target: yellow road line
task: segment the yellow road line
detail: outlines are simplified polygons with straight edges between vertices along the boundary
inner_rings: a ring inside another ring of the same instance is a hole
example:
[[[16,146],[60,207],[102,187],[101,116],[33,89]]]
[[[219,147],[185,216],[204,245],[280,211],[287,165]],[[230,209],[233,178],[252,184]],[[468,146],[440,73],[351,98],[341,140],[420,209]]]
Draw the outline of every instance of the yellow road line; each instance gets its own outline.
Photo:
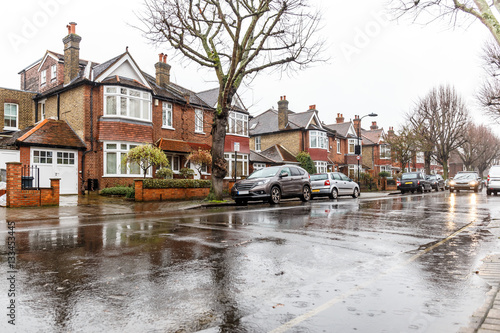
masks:
[[[354,288],[351,289],[347,292],[299,316],[279,327],[271,331],[270,333],[282,333],[310,318],[315,316],[321,312],[344,300],[355,293],[367,287],[384,276],[396,269],[406,266],[420,257],[452,239],[473,225],[475,221],[472,221],[452,234],[433,245],[418,253],[408,259],[404,262],[389,269],[385,272],[381,273],[371,280]]]

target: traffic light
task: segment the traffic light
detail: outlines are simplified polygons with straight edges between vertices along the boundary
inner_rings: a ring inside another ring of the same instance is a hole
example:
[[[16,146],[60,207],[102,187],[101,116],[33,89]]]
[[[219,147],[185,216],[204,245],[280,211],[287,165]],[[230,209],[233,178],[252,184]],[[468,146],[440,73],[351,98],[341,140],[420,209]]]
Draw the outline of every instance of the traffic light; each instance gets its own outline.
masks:
[[[359,145],[355,145],[355,154],[357,155],[361,155],[361,146]]]

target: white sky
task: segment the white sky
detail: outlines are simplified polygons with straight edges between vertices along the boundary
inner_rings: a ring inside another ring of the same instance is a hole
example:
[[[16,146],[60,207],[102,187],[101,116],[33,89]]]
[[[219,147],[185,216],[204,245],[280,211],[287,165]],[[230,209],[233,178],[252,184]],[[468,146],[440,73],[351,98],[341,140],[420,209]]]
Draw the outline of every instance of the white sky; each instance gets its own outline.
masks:
[[[387,20],[382,11],[386,0],[314,0],[322,7],[325,28],[321,32],[327,37],[328,47],[326,51],[330,61],[295,74],[291,77],[275,74],[263,73],[248,86],[242,87],[239,92],[252,115],[256,115],[277,104],[280,96],[287,95],[290,110],[298,112],[307,110],[314,103],[324,123],[333,123],[338,112],[348,119],[374,112],[378,114],[377,118],[364,118],[362,126],[367,129],[373,119],[387,131],[389,126],[399,127],[404,120],[404,114],[410,110],[417,99],[439,84],[453,84],[466,100],[474,120],[479,123],[490,123],[476,104],[474,95],[484,76],[481,66],[481,48],[490,35],[486,28],[471,19],[466,26],[453,29],[444,21],[425,26]],[[80,55],[82,59],[103,62],[123,52],[126,46],[142,70],[154,75],[154,65],[160,52],[173,54],[167,45],[160,49],[148,44],[139,31],[130,25],[138,22],[133,12],[141,9],[143,0],[85,0],[26,0],[3,2],[0,14],[0,87],[19,88],[19,71],[43,56],[46,50],[63,53],[62,39],[67,33],[66,25],[72,21],[77,22],[76,33],[81,36]],[[198,70],[197,65],[180,64],[179,59],[169,56],[168,61],[171,65],[171,80],[196,92],[216,87],[213,74]],[[500,133],[500,126],[495,126],[496,133]]]

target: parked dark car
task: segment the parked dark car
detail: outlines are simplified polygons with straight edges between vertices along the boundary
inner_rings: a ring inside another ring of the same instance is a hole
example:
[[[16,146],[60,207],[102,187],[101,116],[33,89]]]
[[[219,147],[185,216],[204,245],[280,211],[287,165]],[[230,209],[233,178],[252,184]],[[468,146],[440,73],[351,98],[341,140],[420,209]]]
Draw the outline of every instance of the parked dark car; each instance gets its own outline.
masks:
[[[311,175],[312,197],[329,196],[330,199],[335,199],[339,196],[351,196],[356,199],[360,193],[359,185],[351,179],[342,173],[338,172],[329,172],[327,173],[323,173]]]
[[[259,200],[268,201],[272,204],[276,204],[280,202],[281,198],[299,197],[303,201],[307,201],[311,199],[311,190],[310,177],[308,172],[302,168],[294,165],[283,165],[264,168],[253,172],[247,179],[236,182],[231,190],[231,194],[232,198],[238,205],[245,204],[249,201],[255,201]]]
[[[441,177],[443,176],[436,174],[438,175],[427,175],[426,177],[427,179],[430,183],[432,188],[438,192],[440,188],[443,192],[445,189],[445,180]]]
[[[449,185],[450,192],[454,192],[455,190],[458,192],[461,190],[473,190],[474,192],[478,192],[483,189],[483,182],[478,173],[470,171],[466,172],[460,171],[462,172],[458,172],[452,180],[450,180]]]
[[[416,191],[420,193],[426,192],[430,192],[432,189],[430,182],[426,178],[424,174],[420,172],[410,172],[408,173],[403,173],[401,177],[401,183],[398,188],[402,194],[409,192],[413,193]]]

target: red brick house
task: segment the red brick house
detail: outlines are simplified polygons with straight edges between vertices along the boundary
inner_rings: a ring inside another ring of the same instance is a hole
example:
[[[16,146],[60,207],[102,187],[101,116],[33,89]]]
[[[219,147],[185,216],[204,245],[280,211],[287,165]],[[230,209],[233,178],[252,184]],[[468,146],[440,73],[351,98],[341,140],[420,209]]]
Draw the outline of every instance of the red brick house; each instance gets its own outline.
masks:
[[[278,110],[270,109],[255,117],[250,120],[250,149],[255,152],[263,154],[268,158],[266,150],[273,147],[274,152],[285,151],[292,156],[296,156],[299,152],[304,151],[309,153],[316,166],[317,172],[326,172],[329,164],[333,163],[328,159],[329,143],[328,136],[334,133],[323,126],[319,118],[315,105],[311,105],[308,111],[302,112],[293,112],[288,109],[289,100],[286,100],[286,96],[282,96],[278,104]],[[274,163],[281,164],[279,160]],[[279,143],[280,147],[274,147]],[[290,159],[288,155],[286,158]],[[261,163],[257,161],[254,163]]]
[[[358,163],[357,156],[355,153],[355,145],[359,144],[354,124],[352,121],[345,122],[343,114],[338,113],[335,124],[325,125],[326,128],[335,133],[335,135],[330,137],[330,146],[329,157],[332,162],[332,171],[338,171],[343,173],[348,176],[352,177],[356,175]]]
[[[42,58],[21,71],[21,90],[19,94],[32,100],[31,104],[17,103],[17,112],[20,120],[26,114],[33,125],[47,119],[64,120],[83,142],[85,150],[73,160],[78,166],[78,184],[72,194],[84,189],[100,189],[121,184],[132,185],[134,178],[143,177],[137,165],[122,165],[122,157],[133,147],[143,144],[156,144],[166,153],[175,177],[185,166],[197,170],[186,158],[194,150],[211,148],[211,127],[214,102],[209,98],[217,93],[213,91],[197,94],[170,81],[170,68],[166,55],[160,53],[153,77],[140,69],[128,50],[102,63],[79,59],[79,53],[81,37],[76,34],[76,23],[69,23],[67,36],[63,38],[64,54],[48,51]],[[242,168],[248,170],[248,112],[236,102],[229,123],[234,125],[234,132],[229,131],[227,148],[229,164],[235,146],[240,149]],[[204,165],[201,176],[196,170],[196,178],[207,178],[211,168]],[[22,163],[35,163],[32,155]],[[61,189],[65,181],[64,177],[61,181]],[[147,176],[153,176],[150,169]]]
[[[376,121],[373,121],[370,130],[361,129],[362,143],[362,157],[363,165],[367,167],[377,175],[381,172],[388,172],[392,175],[392,159],[390,145],[386,143],[384,139],[386,135],[383,129],[378,127]]]

